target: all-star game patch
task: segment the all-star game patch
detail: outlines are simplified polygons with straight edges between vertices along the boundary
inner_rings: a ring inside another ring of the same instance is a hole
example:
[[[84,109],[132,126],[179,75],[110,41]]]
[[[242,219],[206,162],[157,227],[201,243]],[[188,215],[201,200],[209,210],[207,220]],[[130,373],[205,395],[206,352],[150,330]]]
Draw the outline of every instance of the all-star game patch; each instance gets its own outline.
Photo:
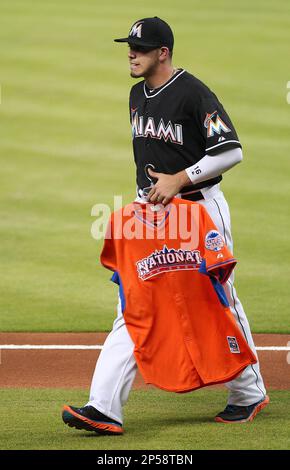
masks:
[[[233,353],[240,353],[240,351],[236,337],[227,336],[227,338],[230,350]]]
[[[216,230],[211,230],[206,234],[205,239],[205,248],[211,251],[220,251],[224,246],[225,245],[224,240],[221,234]]]

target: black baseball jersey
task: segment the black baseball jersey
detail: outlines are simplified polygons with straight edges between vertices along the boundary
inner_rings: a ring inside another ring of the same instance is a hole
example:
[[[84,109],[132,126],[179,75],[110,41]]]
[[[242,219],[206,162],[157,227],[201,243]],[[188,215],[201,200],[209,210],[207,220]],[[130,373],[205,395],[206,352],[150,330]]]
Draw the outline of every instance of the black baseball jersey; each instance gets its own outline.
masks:
[[[168,174],[174,174],[196,163],[207,154],[214,155],[235,147],[241,147],[237,134],[229,117],[216,96],[208,87],[195,77],[183,69],[179,69],[165,84],[158,88],[150,90],[143,79],[131,88],[129,103],[133,142],[134,157],[137,169],[137,184],[139,188],[149,187],[150,183],[145,172],[145,167],[149,164],[153,165],[156,171]],[[222,179],[222,175],[186,188],[186,192],[190,189],[198,189],[218,183]]]

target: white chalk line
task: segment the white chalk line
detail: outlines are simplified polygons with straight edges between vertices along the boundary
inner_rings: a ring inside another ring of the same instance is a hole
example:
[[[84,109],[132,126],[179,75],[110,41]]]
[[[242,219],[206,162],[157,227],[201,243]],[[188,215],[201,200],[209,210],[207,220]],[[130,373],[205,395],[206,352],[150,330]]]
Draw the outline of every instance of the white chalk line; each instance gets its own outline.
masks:
[[[104,347],[101,345],[36,345],[24,344],[20,345],[16,344],[4,344],[0,346],[0,350],[100,350]],[[290,346],[266,346],[264,347],[256,347],[256,351],[290,351]]]

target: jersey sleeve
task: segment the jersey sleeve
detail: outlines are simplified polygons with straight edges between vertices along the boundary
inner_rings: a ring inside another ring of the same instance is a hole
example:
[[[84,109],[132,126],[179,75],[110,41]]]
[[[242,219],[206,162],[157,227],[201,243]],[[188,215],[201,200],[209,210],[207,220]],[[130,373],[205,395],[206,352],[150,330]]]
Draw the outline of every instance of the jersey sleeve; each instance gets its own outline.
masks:
[[[218,231],[212,220],[203,206],[200,206],[199,228],[200,246],[202,261],[199,271],[204,274],[213,277],[222,284],[226,282],[231,274],[237,262],[226,245],[223,235]]]
[[[108,269],[115,272],[117,271],[117,262],[116,249],[115,247],[114,232],[113,217],[112,215],[108,223],[102,251],[100,257],[101,264]]]
[[[197,114],[198,124],[204,139],[205,145],[205,153],[209,155],[214,155],[236,147],[242,147],[233,124],[225,110],[214,93],[210,91],[201,95],[197,105]]]

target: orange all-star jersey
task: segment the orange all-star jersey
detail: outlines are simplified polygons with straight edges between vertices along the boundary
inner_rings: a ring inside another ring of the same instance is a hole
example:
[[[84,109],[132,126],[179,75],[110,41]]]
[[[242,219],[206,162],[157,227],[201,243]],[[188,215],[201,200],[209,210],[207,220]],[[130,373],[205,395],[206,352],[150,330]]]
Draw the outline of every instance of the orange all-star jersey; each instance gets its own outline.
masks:
[[[258,362],[243,336],[232,314],[222,285],[227,281],[236,263],[223,238],[202,205],[189,201],[175,198],[166,206],[134,202],[113,213],[109,222],[101,256],[101,264],[114,272],[112,280],[118,284],[124,318],[129,333],[135,345],[134,353],[138,367],[145,381],[165,390],[177,392],[185,392],[211,384],[225,382],[231,380],[241,373],[247,365]]]

